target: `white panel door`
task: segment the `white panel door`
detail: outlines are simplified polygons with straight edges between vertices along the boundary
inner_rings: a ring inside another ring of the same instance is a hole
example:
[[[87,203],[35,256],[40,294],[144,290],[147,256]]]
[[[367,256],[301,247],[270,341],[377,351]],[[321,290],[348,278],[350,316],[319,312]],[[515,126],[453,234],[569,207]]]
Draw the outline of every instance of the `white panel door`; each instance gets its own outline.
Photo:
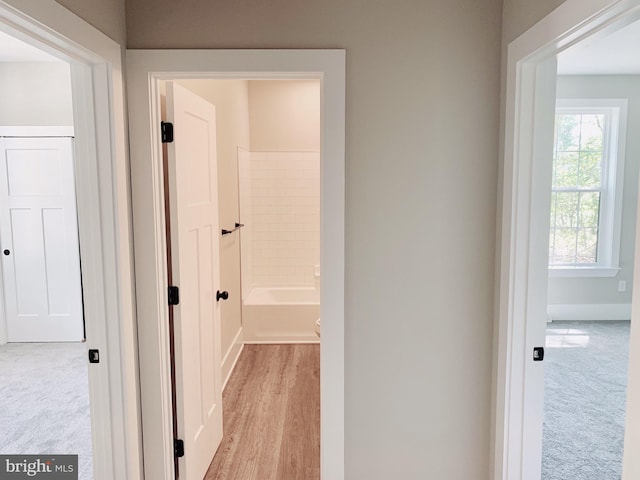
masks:
[[[184,439],[185,455],[179,461],[179,476],[185,480],[202,480],[222,438],[222,402],[220,320],[220,307],[216,299],[216,292],[220,289],[219,254],[219,237],[215,107],[198,96],[171,82],[167,82],[167,118],[174,126],[175,141],[168,144],[168,184],[170,204],[169,213],[172,282],[180,288],[180,302],[174,309],[175,366],[176,370],[176,413],[179,438]]]
[[[8,342],[54,342],[83,341],[84,335],[80,265],[72,147],[72,138],[0,138],[0,236],[7,337]]]

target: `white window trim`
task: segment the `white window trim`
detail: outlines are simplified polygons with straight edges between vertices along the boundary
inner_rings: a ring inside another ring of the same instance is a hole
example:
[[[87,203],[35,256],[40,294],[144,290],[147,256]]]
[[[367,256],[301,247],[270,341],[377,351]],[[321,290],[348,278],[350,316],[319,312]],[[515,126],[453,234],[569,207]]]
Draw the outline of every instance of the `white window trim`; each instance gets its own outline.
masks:
[[[598,253],[598,263],[591,265],[549,265],[549,277],[615,277],[620,270],[619,265],[624,173],[628,99],[589,99],[558,99],[556,103],[556,113],[603,113],[608,114],[610,120],[607,124],[607,129],[604,133],[604,149],[607,153],[607,164],[603,172],[604,195],[601,201],[601,220],[599,224]]]

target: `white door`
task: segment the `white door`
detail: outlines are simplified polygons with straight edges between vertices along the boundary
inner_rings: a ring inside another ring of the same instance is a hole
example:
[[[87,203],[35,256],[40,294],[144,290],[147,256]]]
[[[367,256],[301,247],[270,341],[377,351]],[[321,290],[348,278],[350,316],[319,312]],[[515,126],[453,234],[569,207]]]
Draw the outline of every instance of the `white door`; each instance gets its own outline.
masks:
[[[179,287],[180,297],[179,304],[174,307],[174,326],[176,385],[176,413],[179,438],[184,441],[185,455],[179,459],[179,476],[185,480],[202,480],[222,438],[222,402],[220,320],[220,307],[215,294],[220,289],[219,258],[219,237],[215,107],[198,96],[171,82],[167,82],[167,120],[174,125],[174,142],[168,144],[168,185],[170,204],[169,213],[172,283]]]
[[[84,336],[79,249],[72,149],[72,138],[0,138],[0,242],[7,335],[8,342],[51,342],[82,341]]]

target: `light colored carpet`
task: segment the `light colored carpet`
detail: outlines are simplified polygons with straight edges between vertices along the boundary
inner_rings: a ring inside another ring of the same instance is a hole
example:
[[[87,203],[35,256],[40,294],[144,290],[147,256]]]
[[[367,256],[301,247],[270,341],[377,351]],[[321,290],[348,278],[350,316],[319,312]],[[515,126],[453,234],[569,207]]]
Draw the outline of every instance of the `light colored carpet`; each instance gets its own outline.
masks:
[[[92,480],[92,453],[87,371],[88,363],[86,347],[83,343],[22,343],[0,345],[0,450],[1,454],[79,454],[79,480]]]
[[[545,389],[542,480],[617,480],[621,479],[626,395],[628,351],[630,322],[607,321],[603,322],[552,322],[547,329],[547,347],[545,353]]]

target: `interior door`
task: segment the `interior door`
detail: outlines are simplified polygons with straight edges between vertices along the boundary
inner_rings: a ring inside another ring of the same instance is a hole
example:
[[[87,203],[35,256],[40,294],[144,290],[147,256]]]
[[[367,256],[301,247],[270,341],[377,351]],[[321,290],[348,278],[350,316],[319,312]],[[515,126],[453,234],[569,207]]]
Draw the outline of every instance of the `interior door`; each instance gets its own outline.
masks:
[[[0,138],[0,235],[7,338],[8,342],[57,342],[82,341],[84,337],[80,265],[72,143],[72,138]]]
[[[219,239],[215,107],[193,93],[171,82],[166,82],[167,120],[174,125],[174,141],[168,144],[168,167],[169,215],[172,282],[179,287],[180,300],[174,311],[175,411],[179,438],[184,441],[185,455],[179,459],[179,475],[181,479],[202,480],[222,439],[223,435],[220,326],[220,307],[215,294],[220,289],[219,256]]]

